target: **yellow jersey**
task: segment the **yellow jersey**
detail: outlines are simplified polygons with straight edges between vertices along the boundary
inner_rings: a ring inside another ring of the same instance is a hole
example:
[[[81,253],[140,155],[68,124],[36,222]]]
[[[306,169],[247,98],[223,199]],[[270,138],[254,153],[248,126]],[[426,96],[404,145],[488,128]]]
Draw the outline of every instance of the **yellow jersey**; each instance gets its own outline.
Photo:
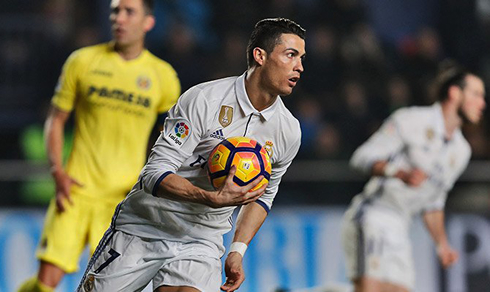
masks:
[[[115,200],[123,199],[136,181],[146,158],[148,140],[159,113],[167,112],[173,105],[180,94],[180,83],[174,69],[167,63],[145,50],[136,58],[128,61],[123,59],[114,49],[113,43],[106,43],[80,49],[72,53],[65,63],[51,103],[59,109],[67,112],[74,111],[75,124],[73,146],[66,168],[67,173],[81,183],[83,187],[72,186],[72,194],[89,196],[100,199]]]

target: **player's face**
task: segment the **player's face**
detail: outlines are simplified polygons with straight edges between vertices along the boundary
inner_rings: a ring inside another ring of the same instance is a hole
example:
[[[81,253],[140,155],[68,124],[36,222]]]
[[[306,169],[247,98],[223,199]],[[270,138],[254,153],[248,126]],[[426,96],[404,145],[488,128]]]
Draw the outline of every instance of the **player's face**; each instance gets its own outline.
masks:
[[[267,81],[267,86],[273,95],[289,95],[299,80],[301,74],[304,70],[302,63],[305,55],[305,41],[295,34],[282,34],[280,43],[275,46],[272,52],[268,54],[263,66],[265,83]]]
[[[111,11],[110,18],[112,26],[112,31],[114,39],[117,45],[125,47],[143,43],[145,35],[154,25],[154,19],[152,15],[147,15],[144,7],[143,0],[111,0]]]
[[[484,84],[482,80],[476,76],[472,75],[468,75],[465,80],[466,84],[462,91],[462,100],[459,111],[463,119],[471,123],[476,124],[481,120],[484,110],[486,106],[485,97],[485,91]]]

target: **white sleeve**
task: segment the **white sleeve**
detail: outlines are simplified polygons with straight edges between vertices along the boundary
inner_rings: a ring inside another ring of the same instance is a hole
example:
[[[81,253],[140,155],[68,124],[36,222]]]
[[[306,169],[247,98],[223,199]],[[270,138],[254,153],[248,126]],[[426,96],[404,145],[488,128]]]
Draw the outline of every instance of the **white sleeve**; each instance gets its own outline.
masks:
[[[288,168],[297,154],[299,150],[301,142],[301,131],[299,130],[295,141],[289,143],[290,147],[285,150],[283,157],[272,165],[271,177],[268,185],[264,194],[255,202],[262,206],[268,213],[272,206],[275,197],[278,191],[279,187],[282,177],[286,172]]]
[[[160,182],[170,173],[175,173],[181,166],[184,161],[190,157],[201,140],[202,135],[207,131],[205,129],[208,106],[201,90],[194,87],[184,93],[179,99],[176,105],[171,108],[165,121],[163,129],[158,139],[153,147],[147,163],[140,174],[140,180],[146,192],[154,195]]]
[[[437,197],[435,201],[431,202],[431,203],[424,207],[423,212],[439,211],[444,209],[445,204],[447,199],[448,194],[446,191],[442,190],[440,190],[440,192]]]
[[[355,151],[350,161],[351,167],[366,174],[371,174],[372,165],[377,161],[384,160],[388,160],[403,149],[405,143],[401,133],[402,131],[400,123],[400,117],[395,113],[387,119],[381,127],[364,143]]]

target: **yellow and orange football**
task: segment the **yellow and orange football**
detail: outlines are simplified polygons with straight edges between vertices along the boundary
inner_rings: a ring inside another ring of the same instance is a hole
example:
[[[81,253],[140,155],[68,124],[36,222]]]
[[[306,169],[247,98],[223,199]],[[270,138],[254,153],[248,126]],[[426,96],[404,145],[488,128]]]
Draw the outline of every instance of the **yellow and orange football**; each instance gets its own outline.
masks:
[[[207,165],[211,183],[216,190],[223,185],[232,165],[235,165],[237,169],[233,180],[237,185],[242,186],[249,184],[262,174],[264,177],[260,183],[250,191],[258,189],[269,181],[271,173],[271,165],[269,156],[266,150],[255,140],[245,137],[233,137],[224,140],[213,149],[210,154]]]

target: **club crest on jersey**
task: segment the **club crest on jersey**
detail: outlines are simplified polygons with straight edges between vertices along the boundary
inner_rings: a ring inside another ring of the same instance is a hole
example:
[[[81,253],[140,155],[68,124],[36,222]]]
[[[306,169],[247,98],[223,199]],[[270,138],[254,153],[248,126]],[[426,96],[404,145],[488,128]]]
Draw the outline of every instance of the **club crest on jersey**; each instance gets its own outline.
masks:
[[[233,119],[233,107],[224,105],[222,105],[220,110],[219,117],[219,123],[224,127],[226,127],[231,124],[231,123]]]
[[[137,77],[137,84],[138,88],[145,90],[148,90],[151,86],[151,80],[147,76],[141,75]]]
[[[266,141],[265,146],[264,144],[264,149],[265,149],[269,156],[269,158],[272,158],[273,152],[273,142],[271,141]]]
[[[168,131],[167,137],[176,144],[176,145],[181,146],[189,136],[190,132],[191,134],[191,129],[187,121],[183,120],[180,120],[175,123],[170,131]]]
[[[83,284],[84,291],[89,292],[93,290],[94,288],[94,276],[92,275],[88,275],[86,279]]]
[[[429,127],[426,131],[426,136],[428,140],[432,140],[434,138],[435,134],[434,129],[430,128]]]

